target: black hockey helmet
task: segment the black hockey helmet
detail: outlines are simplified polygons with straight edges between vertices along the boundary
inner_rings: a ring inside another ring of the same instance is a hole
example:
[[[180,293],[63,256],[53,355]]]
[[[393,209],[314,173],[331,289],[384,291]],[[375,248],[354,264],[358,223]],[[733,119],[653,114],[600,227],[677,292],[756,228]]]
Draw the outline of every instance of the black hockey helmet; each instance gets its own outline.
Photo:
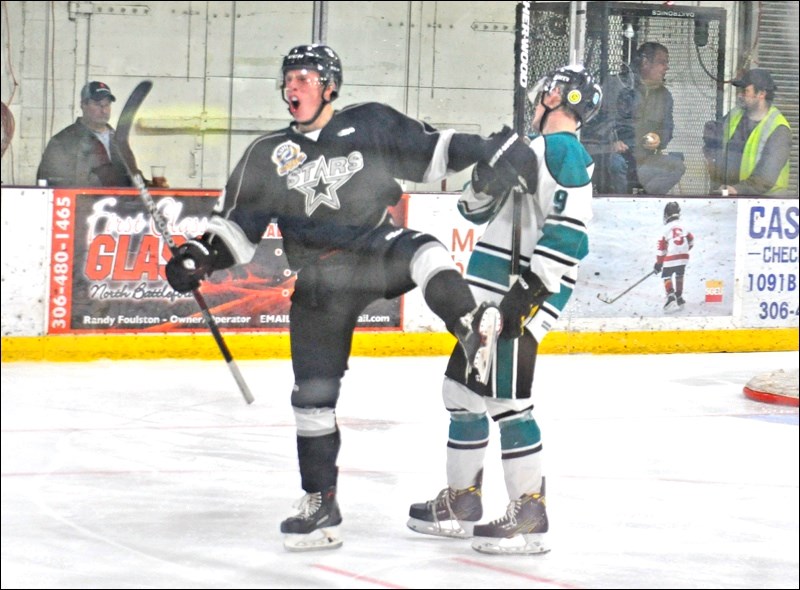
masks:
[[[671,221],[679,218],[681,212],[679,204],[674,201],[666,204],[664,209],[663,218],[665,224]]]
[[[294,46],[283,59],[281,71],[281,90],[285,88],[284,79],[287,71],[297,69],[307,69],[317,71],[324,86],[335,85],[330,100],[337,98],[343,81],[341,59],[329,46],[317,44]]]
[[[578,128],[589,122],[599,111],[602,101],[602,89],[595,81],[592,75],[581,65],[567,65],[555,69],[539,80],[532,90],[528,94],[529,100],[534,107],[542,102],[543,98],[556,88],[560,88],[562,99],[561,105],[572,112],[578,117]],[[545,115],[549,114],[549,108]]]

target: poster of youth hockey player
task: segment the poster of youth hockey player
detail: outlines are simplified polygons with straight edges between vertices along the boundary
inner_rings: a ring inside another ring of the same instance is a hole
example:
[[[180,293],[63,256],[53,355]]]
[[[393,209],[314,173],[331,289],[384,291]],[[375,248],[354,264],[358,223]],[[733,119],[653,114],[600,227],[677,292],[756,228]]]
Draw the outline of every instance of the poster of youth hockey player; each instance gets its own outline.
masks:
[[[733,308],[737,207],[736,200],[678,199],[667,198],[596,198],[593,205],[594,214],[589,255],[583,260],[576,290],[564,313],[568,318],[638,317],[647,318],[668,316],[683,317],[732,316]],[[693,235],[694,241],[685,270],[682,298],[686,303],[665,308],[665,285],[660,273],[653,272],[665,226],[664,211],[668,202],[679,202],[681,220]]]

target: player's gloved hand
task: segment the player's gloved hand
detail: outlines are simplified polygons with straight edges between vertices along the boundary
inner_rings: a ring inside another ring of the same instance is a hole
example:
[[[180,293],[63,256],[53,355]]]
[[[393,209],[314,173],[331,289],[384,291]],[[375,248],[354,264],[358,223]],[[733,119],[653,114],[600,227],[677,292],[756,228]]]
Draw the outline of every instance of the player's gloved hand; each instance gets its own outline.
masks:
[[[653,269],[654,273],[657,273],[661,272],[663,265],[663,263],[661,262],[656,262]]]
[[[471,182],[473,190],[476,194],[481,193],[488,195],[496,199],[501,199],[506,196],[513,187],[517,185],[516,179],[513,175],[509,174],[498,173],[496,169],[489,166],[487,162],[482,160],[476,163],[472,171]]]
[[[213,269],[214,252],[201,237],[187,242],[178,247],[177,251],[167,263],[165,271],[167,279],[170,285],[176,292],[183,293],[189,292],[199,287],[200,281],[208,276]]]
[[[486,164],[495,171],[496,176],[505,176],[505,182],[513,185],[519,185],[527,192],[535,192],[538,180],[538,165],[536,155],[530,148],[526,139],[521,138],[512,130],[505,125],[502,130],[490,136],[490,148],[486,158]]]
[[[526,269],[506,294],[499,305],[503,320],[503,327],[500,338],[509,339],[516,339],[523,335],[525,325],[530,317],[534,314],[545,299],[551,294],[537,275],[528,269]]]

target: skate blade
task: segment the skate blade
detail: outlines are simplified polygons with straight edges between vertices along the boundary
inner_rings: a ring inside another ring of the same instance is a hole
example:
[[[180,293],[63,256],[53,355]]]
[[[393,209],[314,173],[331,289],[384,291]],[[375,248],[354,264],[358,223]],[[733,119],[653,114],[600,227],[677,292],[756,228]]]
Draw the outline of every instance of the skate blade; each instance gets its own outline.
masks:
[[[498,308],[489,308],[484,313],[481,319],[478,331],[481,337],[481,346],[475,356],[473,363],[477,380],[484,385],[488,383],[489,377],[495,360],[497,345],[497,339],[502,327],[502,317]]]
[[[319,529],[307,534],[284,534],[283,546],[286,550],[292,552],[298,552],[333,549],[340,547],[343,543],[343,539],[339,535],[338,526]]]
[[[410,518],[407,525],[410,529],[418,533],[441,537],[454,538],[471,538],[475,524],[474,522],[453,520],[433,522]]]
[[[478,537],[474,538],[471,545],[474,550],[482,553],[498,555],[534,555],[547,553],[551,550],[546,545],[544,541],[544,533],[533,533],[529,534],[522,534],[509,538],[500,538]]]

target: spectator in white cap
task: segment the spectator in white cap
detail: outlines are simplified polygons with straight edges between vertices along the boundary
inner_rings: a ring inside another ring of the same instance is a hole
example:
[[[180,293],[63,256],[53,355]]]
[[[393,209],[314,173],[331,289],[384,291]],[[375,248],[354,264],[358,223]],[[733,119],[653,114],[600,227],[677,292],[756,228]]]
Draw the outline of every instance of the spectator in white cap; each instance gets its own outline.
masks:
[[[114,130],[109,124],[111,113],[111,105],[116,99],[108,85],[99,81],[91,81],[84,85],[80,94],[80,103],[82,114],[75,122],[58,133],[48,143],[38,169],[37,179],[46,181],[49,186],[85,187],[106,186],[119,186],[126,187],[134,185],[127,173],[121,157],[113,141]]]
[[[723,194],[765,196],[783,196],[789,194],[789,161],[791,145],[791,129],[788,121],[773,104],[777,87],[768,70],[757,68],[746,72],[732,83],[737,89],[737,106],[720,121],[709,121],[704,128],[704,149],[712,185],[719,185],[719,191]]]

